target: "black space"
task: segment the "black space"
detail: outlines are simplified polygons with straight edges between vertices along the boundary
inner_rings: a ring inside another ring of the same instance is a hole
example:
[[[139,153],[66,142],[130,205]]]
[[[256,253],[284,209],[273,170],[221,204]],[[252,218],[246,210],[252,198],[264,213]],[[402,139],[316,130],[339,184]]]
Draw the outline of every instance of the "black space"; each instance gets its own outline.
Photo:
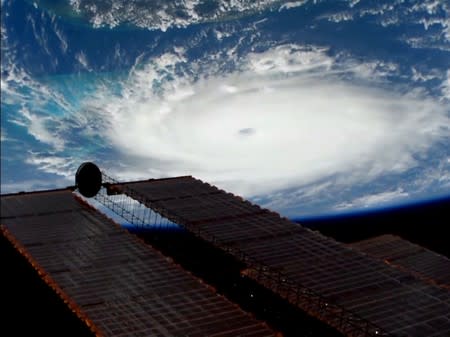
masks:
[[[239,303],[243,309],[254,313],[259,319],[268,321],[272,327],[288,336],[341,336],[327,327],[276,297],[253,282],[240,276],[241,265],[228,256],[183,231],[167,231],[163,232],[140,232],[139,236],[173,258],[184,267],[214,286],[218,292]],[[10,336],[35,335],[58,336],[92,336],[90,332],[66,306],[63,302],[40,278],[37,273],[4,237],[0,235],[0,330],[0,335]],[[450,223],[450,197],[436,201],[374,212],[327,218],[299,220],[303,225],[345,242],[351,242],[387,233],[394,234],[450,257],[450,238],[446,233]]]
[[[414,204],[409,206],[398,207],[382,210],[384,211],[371,211],[339,216],[318,218],[314,219],[299,219],[298,222],[305,226],[319,231],[323,234],[332,237],[341,242],[353,242],[384,234],[394,234],[446,256],[450,258],[450,235],[446,234],[450,232],[450,197]]]

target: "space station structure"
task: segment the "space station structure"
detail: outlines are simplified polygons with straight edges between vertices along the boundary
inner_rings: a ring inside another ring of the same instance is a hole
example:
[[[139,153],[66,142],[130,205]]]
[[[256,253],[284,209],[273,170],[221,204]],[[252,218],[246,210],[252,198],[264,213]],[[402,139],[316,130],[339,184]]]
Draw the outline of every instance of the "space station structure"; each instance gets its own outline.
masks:
[[[92,163],[83,163],[77,171],[74,187],[63,189],[1,196],[1,232],[39,273],[46,282],[97,336],[149,335],[176,336],[273,336],[278,334],[271,326],[249,314],[225,297],[217,294],[215,290],[110,219],[113,213],[137,228],[159,228],[178,226],[242,264],[241,276],[254,282],[292,306],[319,320],[344,336],[426,336],[431,337],[450,336],[450,261],[445,257],[393,235],[386,235],[350,244],[343,244],[230,193],[190,176],[123,182],[115,180]]]

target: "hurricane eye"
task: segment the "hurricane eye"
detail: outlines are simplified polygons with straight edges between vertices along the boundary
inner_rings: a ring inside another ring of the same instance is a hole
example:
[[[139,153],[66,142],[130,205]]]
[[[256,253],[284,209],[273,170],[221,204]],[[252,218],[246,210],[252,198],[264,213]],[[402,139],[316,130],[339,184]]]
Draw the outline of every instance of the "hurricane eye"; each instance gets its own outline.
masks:
[[[239,130],[238,133],[241,136],[248,136],[253,135],[256,131],[255,129],[251,128],[243,128]]]

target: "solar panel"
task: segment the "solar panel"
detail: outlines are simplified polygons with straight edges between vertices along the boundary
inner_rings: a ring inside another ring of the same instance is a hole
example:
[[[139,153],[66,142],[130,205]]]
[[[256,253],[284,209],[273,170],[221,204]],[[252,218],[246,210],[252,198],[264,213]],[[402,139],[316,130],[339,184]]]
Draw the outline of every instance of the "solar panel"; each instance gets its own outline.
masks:
[[[155,180],[118,184],[114,188],[127,194],[209,242],[228,252],[247,264],[245,274],[272,290],[304,310],[351,336],[372,336],[387,335],[410,336],[437,336],[450,334],[450,292],[446,289],[424,281],[420,278],[361,252],[287,220],[276,214],[192,177],[181,177],[172,179]],[[403,263],[408,265],[408,260],[404,258]],[[433,261],[428,257],[424,263]],[[419,263],[417,259],[409,264]]]
[[[1,196],[1,231],[28,260],[43,278],[90,327],[92,331],[101,336],[274,336],[273,332],[264,324],[255,319],[202,283],[196,278],[171,262],[164,256],[84,203],[68,190]]]
[[[383,235],[354,243],[350,245],[374,257],[388,262],[393,265],[411,272],[425,280],[446,288],[450,290],[450,260],[444,256],[438,254],[418,245],[412,243],[397,236],[391,235]]]

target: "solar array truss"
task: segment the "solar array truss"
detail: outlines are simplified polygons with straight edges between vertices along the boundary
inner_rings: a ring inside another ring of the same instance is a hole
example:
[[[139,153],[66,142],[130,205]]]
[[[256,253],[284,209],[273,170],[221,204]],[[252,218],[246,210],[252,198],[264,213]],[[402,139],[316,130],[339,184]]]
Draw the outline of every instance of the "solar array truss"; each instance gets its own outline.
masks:
[[[253,337],[274,336],[273,332],[263,323],[256,320],[193,276],[85,203],[69,190],[61,190],[38,193],[6,195],[1,197],[1,232],[31,264],[45,281],[90,328],[97,336],[218,336],[227,337],[242,336]]]
[[[351,246],[356,248],[378,259],[380,259],[393,266],[411,273],[427,282],[431,283],[450,290],[450,260],[446,257],[403,239],[400,237],[392,235],[384,235],[351,244]]]
[[[184,177],[125,183],[118,183],[106,176],[107,188],[97,197],[100,201],[108,195],[124,193],[169,221],[182,226],[194,234],[231,254],[246,264],[247,268],[243,273],[312,315],[329,324],[348,336],[421,336],[434,337],[450,335],[450,292],[446,289],[426,282],[412,274],[391,266],[356,249],[346,246],[281,217],[276,213],[267,210],[192,177]],[[139,225],[150,222],[144,219],[135,219],[134,224]]]

